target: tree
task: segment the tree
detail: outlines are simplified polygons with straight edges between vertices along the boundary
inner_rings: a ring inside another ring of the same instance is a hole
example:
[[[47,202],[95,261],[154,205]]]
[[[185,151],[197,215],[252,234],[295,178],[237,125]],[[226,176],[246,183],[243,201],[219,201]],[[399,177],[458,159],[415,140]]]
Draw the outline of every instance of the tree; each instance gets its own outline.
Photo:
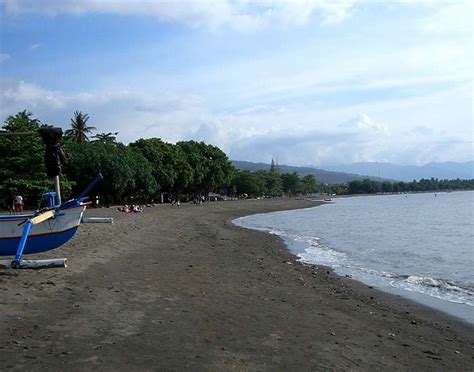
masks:
[[[188,191],[196,193],[208,193],[212,191],[217,191],[224,186],[227,186],[235,169],[228,159],[226,154],[216,146],[205,144],[204,142],[188,141],[183,141],[176,144],[183,152],[187,162],[191,168],[193,173],[192,182],[190,183],[191,189],[188,187]]]
[[[264,194],[265,190],[265,182],[261,175],[254,172],[246,171],[236,171],[233,176],[231,182],[231,186],[236,188],[234,193],[241,194],[247,194],[253,196],[260,196]]]
[[[176,179],[173,188],[175,192],[180,193],[191,188],[190,186],[193,180],[193,170],[190,165],[187,161],[186,156],[184,152],[181,147],[177,146],[173,146],[174,154],[174,164],[176,172]]]
[[[301,181],[302,191],[305,193],[312,193],[317,192],[317,186],[315,176],[311,174],[304,176]]]
[[[162,141],[160,138],[152,138],[148,139],[140,139],[129,145],[132,150],[141,154],[150,164],[152,170],[152,174],[155,180],[159,190],[169,192],[173,189],[178,178],[178,172],[183,169],[181,162],[185,161],[183,154],[178,154],[173,145]],[[187,177],[191,177],[189,173]]]
[[[116,137],[118,134],[118,132],[110,132],[106,133],[98,133],[91,138],[94,138],[93,142],[110,143],[117,143],[116,141]]]
[[[388,181],[384,181],[383,183],[382,181],[382,191],[386,193],[390,193],[393,192],[393,183],[392,183]]]
[[[93,192],[101,196],[107,203],[123,201],[132,197],[144,200],[154,197],[157,188],[156,183],[151,173],[151,168],[144,157],[122,144],[105,144],[98,142],[86,142],[80,143],[70,142],[66,144],[66,151],[69,155],[69,161],[65,168],[65,172],[69,179],[76,180],[75,194],[81,192],[90,181],[100,171],[104,177],[104,181],[97,184]]]
[[[89,119],[89,115],[85,114],[80,111],[74,111],[74,118],[71,118],[71,129],[66,130],[65,135],[67,137],[78,143],[85,142],[89,141],[88,134],[97,128],[87,126],[87,122]]]
[[[279,174],[273,172],[265,171],[261,170],[256,172],[264,180],[265,188],[265,194],[269,196],[282,196],[283,192],[282,180]]]
[[[0,197],[3,205],[8,205],[13,195],[20,194],[24,197],[25,201],[30,207],[35,205],[41,193],[48,190],[52,183],[46,175],[44,163],[44,151],[45,147],[39,136],[34,134],[25,136],[0,136]],[[6,133],[23,132],[37,132],[42,125],[39,119],[34,118],[32,113],[24,110],[6,119],[2,128]]]
[[[282,184],[283,190],[286,194],[293,195],[299,192],[301,188],[301,182],[299,176],[296,172],[292,172],[294,173],[285,173],[281,175]]]

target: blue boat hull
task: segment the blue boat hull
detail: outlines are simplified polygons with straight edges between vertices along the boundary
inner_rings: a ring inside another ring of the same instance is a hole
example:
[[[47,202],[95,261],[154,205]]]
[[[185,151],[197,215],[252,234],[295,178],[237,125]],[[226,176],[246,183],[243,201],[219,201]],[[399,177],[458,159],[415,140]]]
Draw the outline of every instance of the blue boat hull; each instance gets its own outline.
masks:
[[[31,236],[27,240],[23,254],[31,254],[43,252],[55,249],[64,244],[73,237],[79,227],[75,227],[65,231],[52,233],[48,234]],[[0,256],[14,256],[17,251],[20,239],[19,237],[17,238],[12,238],[0,239]]]
[[[83,213],[86,207],[84,204],[78,203],[69,207],[57,210],[53,216],[42,222],[36,224],[30,225],[26,241],[22,254],[30,254],[48,251],[59,247],[64,244],[73,237],[81,221]],[[33,213],[22,215],[4,215],[0,216],[0,256],[16,256],[24,230],[29,227],[24,223],[36,215]]]

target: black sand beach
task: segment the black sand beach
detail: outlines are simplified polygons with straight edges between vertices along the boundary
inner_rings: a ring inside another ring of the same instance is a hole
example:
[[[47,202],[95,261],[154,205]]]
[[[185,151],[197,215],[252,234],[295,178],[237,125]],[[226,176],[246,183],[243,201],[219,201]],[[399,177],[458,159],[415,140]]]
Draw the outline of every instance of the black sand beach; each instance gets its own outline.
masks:
[[[212,203],[201,206],[183,204],[180,208],[167,205],[148,208],[141,214],[126,215],[111,209],[88,210],[87,215],[115,217],[114,224],[83,224],[77,235],[64,247],[41,257],[68,257],[68,269],[32,271],[0,271],[0,370],[317,370],[430,370],[469,371],[474,369],[474,326],[396,296],[383,293],[347,278],[340,277],[325,268],[299,264],[276,236],[232,226],[231,219],[248,214],[313,206],[314,202],[287,198]]]

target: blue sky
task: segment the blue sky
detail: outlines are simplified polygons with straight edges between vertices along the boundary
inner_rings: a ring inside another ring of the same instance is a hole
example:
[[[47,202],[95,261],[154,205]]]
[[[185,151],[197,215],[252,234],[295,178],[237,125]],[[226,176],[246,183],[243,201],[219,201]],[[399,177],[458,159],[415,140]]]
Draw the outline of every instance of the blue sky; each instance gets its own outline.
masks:
[[[422,164],[432,161],[465,161],[473,159],[473,8],[469,1],[332,1],[326,0],[258,1],[238,0],[169,2],[145,0],[0,0],[0,120],[25,108],[44,122],[67,128],[74,110],[90,114],[89,123],[101,132],[119,132],[118,139],[126,144],[139,138],[158,137],[169,142],[192,139],[205,141],[221,147],[231,159],[268,162],[275,157],[281,164],[302,165],[326,165],[366,161],[387,161],[400,164]]]

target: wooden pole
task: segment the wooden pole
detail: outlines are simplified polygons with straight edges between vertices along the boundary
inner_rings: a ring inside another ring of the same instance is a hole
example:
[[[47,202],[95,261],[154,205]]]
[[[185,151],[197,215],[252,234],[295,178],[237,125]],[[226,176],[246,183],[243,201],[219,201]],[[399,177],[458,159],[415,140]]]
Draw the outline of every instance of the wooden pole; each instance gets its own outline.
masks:
[[[58,175],[54,177],[55,185],[55,190],[57,198],[57,205],[61,205],[61,191],[60,186],[59,175]]]
[[[54,259],[32,260],[22,260],[20,264],[19,269],[34,269],[57,268],[63,268],[67,267],[67,258],[62,258],[60,259]],[[0,269],[9,269],[13,268],[12,265],[12,260],[0,260]]]

